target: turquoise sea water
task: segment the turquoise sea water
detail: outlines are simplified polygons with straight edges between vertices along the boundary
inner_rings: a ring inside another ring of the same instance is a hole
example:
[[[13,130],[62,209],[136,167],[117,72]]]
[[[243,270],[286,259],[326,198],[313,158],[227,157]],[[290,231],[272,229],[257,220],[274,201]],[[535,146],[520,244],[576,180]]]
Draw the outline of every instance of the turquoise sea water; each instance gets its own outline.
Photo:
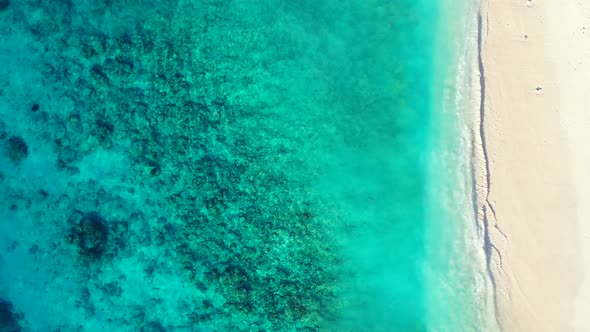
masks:
[[[466,250],[464,214],[472,213],[469,181],[457,170],[470,168],[459,157],[464,151],[457,117],[447,112],[443,89],[452,94],[459,84],[444,82],[456,62],[450,45],[452,30],[439,28],[451,18],[439,0],[263,1],[180,0],[36,1],[0,0],[0,325],[11,331],[342,331],[482,331],[477,296],[478,256]],[[450,191],[456,199],[447,207]]]

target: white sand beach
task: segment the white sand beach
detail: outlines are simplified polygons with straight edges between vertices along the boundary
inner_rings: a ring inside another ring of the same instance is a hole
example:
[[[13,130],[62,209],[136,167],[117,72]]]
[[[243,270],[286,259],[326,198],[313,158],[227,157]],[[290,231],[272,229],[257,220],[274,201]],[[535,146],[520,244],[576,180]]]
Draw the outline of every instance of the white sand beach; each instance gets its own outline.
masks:
[[[502,331],[590,331],[590,212],[590,60],[590,0],[543,1],[539,0],[484,0],[481,11],[481,66],[483,70],[484,99],[482,116],[483,128],[473,129],[484,145],[476,155],[480,222],[487,225],[488,247],[490,255],[490,268],[495,284],[497,317]]]

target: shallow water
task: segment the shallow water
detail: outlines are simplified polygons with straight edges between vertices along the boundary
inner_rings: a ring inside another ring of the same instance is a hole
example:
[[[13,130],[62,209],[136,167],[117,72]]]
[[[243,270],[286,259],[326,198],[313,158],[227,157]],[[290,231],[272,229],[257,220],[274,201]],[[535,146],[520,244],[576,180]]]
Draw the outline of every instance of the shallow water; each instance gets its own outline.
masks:
[[[439,98],[440,66],[453,60],[436,60],[438,45],[445,37],[437,31],[443,13],[437,0],[266,1],[12,1],[0,14],[0,120],[0,293],[7,322],[32,331],[385,331],[451,330],[474,324],[470,286],[456,286],[472,282],[471,257],[461,258],[459,266],[446,263],[462,249],[444,250],[464,232],[447,232],[434,241],[432,232],[438,233],[432,205],[442,204],[432,187],[432,166],[443,149],[454,149],[448,164],[457,162],[462,149],[450,135],[440,134],[441,114]],[[460,212],[440,217],[457,231],[466,227]],[[470,200],[468,182],[457,195]],[[456,291],[437,292],[441,283]],[[469,211],[469,203],[457,208]]]

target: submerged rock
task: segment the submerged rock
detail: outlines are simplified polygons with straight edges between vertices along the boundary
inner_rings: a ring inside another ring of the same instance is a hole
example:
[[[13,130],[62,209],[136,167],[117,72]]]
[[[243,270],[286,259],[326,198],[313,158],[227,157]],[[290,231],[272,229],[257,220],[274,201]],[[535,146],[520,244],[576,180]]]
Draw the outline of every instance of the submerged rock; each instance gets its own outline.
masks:
[[[155,322],[151,322],[141,329],[142,332],[162,332],[166,331],[166,330],[161,323],[157,322],[153,321]]]
[[[108,236],[108,229],[103,218],[97,212],[91,212],[84,214],[79,223],[74,229],[73,234],[73,239],[78,246],[81,253],[85,255],[97,258],[101,256],[105,250]]]
[[[15,136],[9,138],[6,142],[6,148],[8,156],[12,161],[16,162],[20,162],[28,156],[28,147],[26,143],[23,138]]]
[[[0,139],[4,139],[8,136],[7,132],[7,128],[6,124],[2,121],[0,119]]]
[[[10,5],[10,0],[0,0],[0,11],[6,10]]]
[[[0,332],[20,332],[21,328],[13,311],[12,303],[1,298],[0,299]]]

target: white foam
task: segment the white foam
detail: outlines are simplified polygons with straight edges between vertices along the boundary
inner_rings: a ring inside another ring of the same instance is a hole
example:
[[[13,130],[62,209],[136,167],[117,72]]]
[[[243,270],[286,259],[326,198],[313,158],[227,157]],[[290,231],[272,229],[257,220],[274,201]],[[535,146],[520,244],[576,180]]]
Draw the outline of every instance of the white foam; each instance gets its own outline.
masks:
[[[448,260],[444,264],[448,269],[447,280],[430,282],[433,288],[430,292],[437,293],[434,297],[448,296],[447,303],[466,310],[458,313],[448,313],[446,317],[441,318],[440,304],[435,303],[446,299],[434,299],[429,305],[429,320],[432,324],[431,329],[435,331],[449,331],[454,329],[468,330],[493,331],[497,330],[494,301],[494,290],[487,270],[483,234],[475,214],[474,194],[475,190],[473,156],[475,148],[474,144],[475,112],[479,110],[479,99],[474,97],[475,93],[478,97],[480,92],[473,89],[477,66],[478,46],[478,34],[477,18],[480,3],[476,0],[466,0],[461,3],[448,1],[446,11],[453,9],[453,27],[448,28],[448,34],[453,36],[450,41],[448,60],[454,65],[445,73],[444,88],[440,102],[439,116],[439,137],[441,141],[434,152],[431,172],[432,184],[430,220],[448,220],[448,227],[435,227],[430,236],[433,248],[447,245],[445,252],[446,257],[439,253],[439,259]],[[441,243],[440,237],[453,239],[451,243]],[[433,289],[441,284],[448,289]],[[430,273],[431,277],[436,277],[436,273]],[[449,42],[447,35],[444,41]],[[476,99],[478,104],[474,105]]]

